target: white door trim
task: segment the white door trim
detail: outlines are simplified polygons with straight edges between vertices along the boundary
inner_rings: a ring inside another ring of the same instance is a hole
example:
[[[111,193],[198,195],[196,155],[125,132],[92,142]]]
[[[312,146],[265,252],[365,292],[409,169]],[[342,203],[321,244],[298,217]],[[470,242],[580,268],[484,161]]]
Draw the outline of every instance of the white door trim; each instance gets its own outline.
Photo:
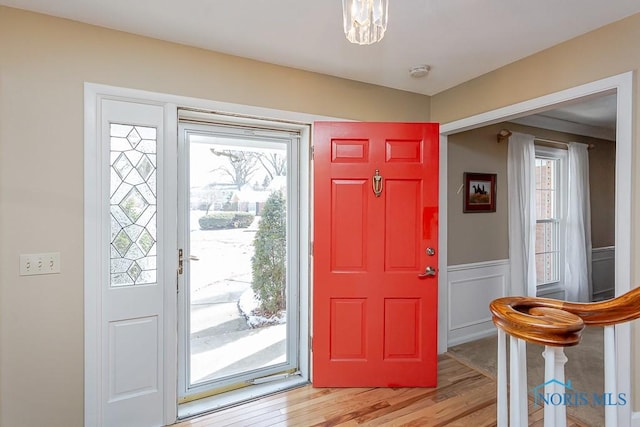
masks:
[[[445,124],[441,126],[441,148],[440,179],[441,184],[440,203],[441,242],[446,242],[446,208],[443,214],[443,206],[446,207],[447,174],[446,151],[448,135],[529,115],[582,98],[597,96],[607,93],[617,92],[616,166],[616,204],[615,237],[616,247],[615,274],[615,290],[616,296],[626,293],[631,289],[631,233],[632,169],[633,119],[634,115],[633,92],[634,71],[624,73],[480,114]],[[618,382],[619,391],[631,396],[631,325],[627,323],[616,327]],[[446,296],[446,277],[447,255],[446,248],[441,245],[440,268],[440,303]],[[446,351],[447,331],[446,317],[440,309],[439,351]],[[618,407],[620,419],[623,425],[629,425],[631,421],[631,404]]]
[[[95,282],[95,276],[94,272],[98,271],[99,261],[97,243],[99,239],[101,227],[98,220],[99,216],[99,197],[100,191],[98,173],[100,169],[97,145],[93,141],[99,140],[100,128],[97,121],[100,111],[100,105],[97,98],[97,94],[88,92],[85,85],[84,110],[85,114],[84,145],[84,349],[84,395],[85,399],[84,410],[84,425],[94,425],[99,426],[102,418],[101,409],[101,394],[100,373],[98,368],[101,364],[99,346],[101,339],[99,318],[100,308],[99,289]]]
[[[296,122],[310,126],[316,121],[333,121],[345,119],[180,96],[85,82],[84,89],[84,232],[84,334],[85,340],[84,353],[85,425],[101,426],[102,414],[100,408],[101,399],[99,333],[100,297],[95,280],[98,263],[97,247],[99,236],[99,202],[96,187],[99,183],[98,174],[100,169],[95,143],[99,130],[100,100],[105,99],[119,99],[164,106],[166,131],[164,143],[167,158],[177,159],[177,114],[178,106],[223,113]],[[310,358],[308,354],[311,314],[310,301],[311,290],[310,251],[310,237],[313,233],[312,227],[311,170],[310,145],[301,145],[299,153],[300,161],[300,229],[301,235],[299,255],[300,265],[300,346],[307,354],[300,358],[300,372],[309,379],[311,374]],[[177,419],[177,295],[174,286],[165,286],[164,325],[164,388],[165,392],[163,417],[166,424],[173,424]],[[165,221],[165,262],[158,274],[163,276],[166,283],[176,283],[177,258],[171,248],[177,248],[177,211],[174,205],[168,204],[157,208],[163,210]],[[165,162],[164,185],[167,200],[177,200],[177,162]],[[311,141],[311,133],[308,128],[303,131],[302,138]]]

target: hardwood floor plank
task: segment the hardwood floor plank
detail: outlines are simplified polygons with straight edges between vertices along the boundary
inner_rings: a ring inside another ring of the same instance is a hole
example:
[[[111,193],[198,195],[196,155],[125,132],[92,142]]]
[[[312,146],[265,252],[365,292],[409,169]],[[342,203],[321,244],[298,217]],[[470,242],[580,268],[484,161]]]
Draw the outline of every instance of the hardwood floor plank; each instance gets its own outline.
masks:
[[[315,388],[309,385],[249,402],[176,424],[176,427],[265,427],[278,426],[313,427],[388,426],[412,426],[491,427],[496,425],[496,383],[494,379],[447,355],[440,357],[438,365],[438,386],[434,388]],[[543,408],[535,408],[529,403],[529,426],[542,426]],[[571,427],[586,427],[574,419],[569,418],[567,425]]]
[[[490,383],[482,385],[474,384],[472,390],[465,394],[458,386],[452,386],[458,390],[446,390],[446,399],[440,399],[441,396],[433,396],[437,399],[426,399],[407,407],[400,411],[397,411],[386,416],[377,418],[372,421],[371,425],[378,426],[403,425],[409,426],[414,425],[430,426],[443,425],[456,419],[460,415],[465,415],[470,411],[479,409],[472,402],[473,396],[482,401],[486,399],[491,399],[495,392],[494,385]],[[490,403],[481,402],[484,407]]]
[[[449,423],[447,427],[467,427],[471,426],[476,427],[496,427],[497,404],[494,402],[487,406]]]
[[[418,402],[427,399],[429,395],[433,395],[435,389],[417,388],[412,389],[400,389],[398,395],[387,400],[389,404],[387,407],[382,408],[363,414],[353,418],[352,423],[348,423],[343,425],[358,425],[372,422],[374,420],[385,416],[389,414],[397,414],[405,408],[415,405]]]

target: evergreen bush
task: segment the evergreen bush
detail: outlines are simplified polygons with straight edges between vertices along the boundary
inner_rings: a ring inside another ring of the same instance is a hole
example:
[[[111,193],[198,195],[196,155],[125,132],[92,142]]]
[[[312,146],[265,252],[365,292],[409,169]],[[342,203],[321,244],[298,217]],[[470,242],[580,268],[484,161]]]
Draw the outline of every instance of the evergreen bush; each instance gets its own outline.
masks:
[[[254,255],[252,259],[252,267],[253,277],[252,288],[257,298],[260,302],[260,314],[267,316],[277,315],[280,311],[286,309],[286,203],[281,190],[271,194],[265,203],[261,215],[262,215],[254,241]]]

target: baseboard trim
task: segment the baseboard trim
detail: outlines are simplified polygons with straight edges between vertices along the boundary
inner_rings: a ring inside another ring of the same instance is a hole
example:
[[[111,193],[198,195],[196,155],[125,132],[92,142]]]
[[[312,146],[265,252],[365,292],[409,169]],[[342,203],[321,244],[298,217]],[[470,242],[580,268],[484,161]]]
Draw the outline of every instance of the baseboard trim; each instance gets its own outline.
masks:
[[[632,418],[631,425],[633,427],[640,427],[640,412],[632,412],[632,415],[631,420]]]

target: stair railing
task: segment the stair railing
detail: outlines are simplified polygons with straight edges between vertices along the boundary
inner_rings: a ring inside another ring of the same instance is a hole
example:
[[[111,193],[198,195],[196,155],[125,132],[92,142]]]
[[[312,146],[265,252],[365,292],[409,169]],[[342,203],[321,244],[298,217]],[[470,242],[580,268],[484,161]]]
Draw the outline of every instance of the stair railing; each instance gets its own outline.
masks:
[[[545,373],[543,396],[565,397],[566,386],[564,376],[564,366],[567,361],[563,348],[578,345],[585,326],[604,326],[604,395],[617,399],[615,343],[615,325],[631,321],[640,318],[640,287],[614,299],[592,303],[579,303],[536,297],[505,297],[494,300],[490,305],[494,323],[498,329],[498,354],[497,427],[528,426],[527,374],[526,365],[526,342],[544,345]],[[566,427],[566,402],[548,402],[544,406],[544,427]],[[617,427],[617,405],[605,405],[605,427]],[[509,389],[507,382],[506,335],[509,335],[510,345],[509,370]]]

